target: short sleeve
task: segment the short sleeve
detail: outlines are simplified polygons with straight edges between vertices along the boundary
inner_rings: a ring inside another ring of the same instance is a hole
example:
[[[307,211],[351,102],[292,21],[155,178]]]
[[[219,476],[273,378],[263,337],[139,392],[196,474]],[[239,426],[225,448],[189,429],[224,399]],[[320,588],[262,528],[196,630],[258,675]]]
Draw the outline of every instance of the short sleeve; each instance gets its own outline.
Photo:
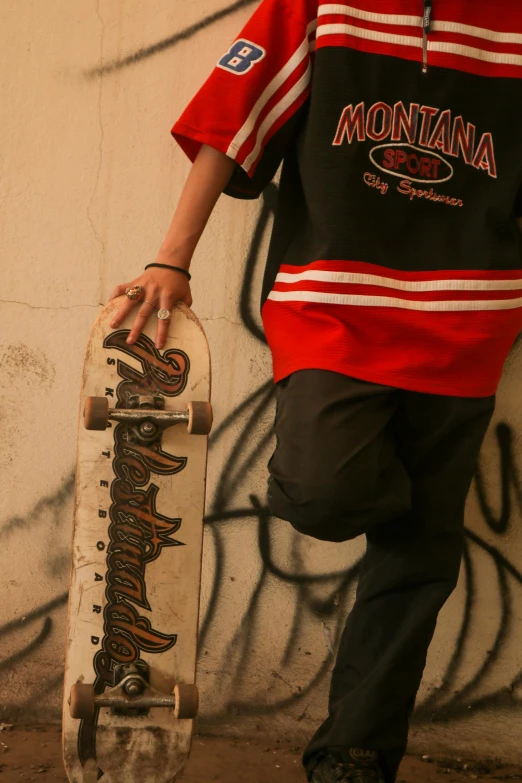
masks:
[[[312,0],[263,0],[238,37],[223,54],[207,80],[172,128],[172,135],[193,162],[203,144],[214,147],[236,161],[237,167],[224,193],[240,198],[256,198],[273,178],[300,123],[310,91],[312,65],[310,53],[316,25]]]

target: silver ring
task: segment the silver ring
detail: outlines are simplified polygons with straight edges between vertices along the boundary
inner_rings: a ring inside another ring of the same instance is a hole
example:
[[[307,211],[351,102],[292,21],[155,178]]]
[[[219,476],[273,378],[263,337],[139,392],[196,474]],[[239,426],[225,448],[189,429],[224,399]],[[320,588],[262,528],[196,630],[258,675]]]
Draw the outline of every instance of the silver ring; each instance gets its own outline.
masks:
[[[144,303],[151,305],[155,310],[156,308],[157,310],[156,305],[155,305],[151,302],[147,300],[143,300],[143,304]]]
[[[158,310],[157,314],[157,318],[161,320],[169,320],[173,313],[166,308],[162,308]]]

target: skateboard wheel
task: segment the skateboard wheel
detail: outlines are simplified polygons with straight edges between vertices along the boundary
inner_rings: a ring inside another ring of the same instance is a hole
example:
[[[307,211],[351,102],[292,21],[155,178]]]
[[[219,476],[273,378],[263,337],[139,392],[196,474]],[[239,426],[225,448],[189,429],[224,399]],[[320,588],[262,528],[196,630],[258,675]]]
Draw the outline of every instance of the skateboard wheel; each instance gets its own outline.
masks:
[[[95,693],[94,686],[90,684],[80,683],[76,683],[72,685],[70,695],[70,713],[72,718],[79,719],[89,719],[93,716],[95,707]]]
[[[174,714],[176,719],[192,719],[196,717],[198,713],[199,703],[199,696],[198,689],[195,685],[189,684],[177,684],[174,689],[174,699],[175,697]]]
[[[98,397],[90,396],[85,399],[84,414],[84,425],[87,430],[106,430],[108,422],[108,412],[109,408],[108,399],[105,397]]]
[[[188,402],[188,411],[189,417],[187,429],[190,434],[199,435],[206,435],[211,431],[213,419],[212,407],[209,402]]]

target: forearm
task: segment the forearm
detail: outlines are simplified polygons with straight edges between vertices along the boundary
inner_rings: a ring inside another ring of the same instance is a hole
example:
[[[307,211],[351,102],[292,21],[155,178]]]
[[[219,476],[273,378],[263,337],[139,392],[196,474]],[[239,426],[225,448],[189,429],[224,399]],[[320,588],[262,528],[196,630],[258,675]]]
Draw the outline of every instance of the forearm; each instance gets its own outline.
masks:
[[[203,145],[190,171],[171,224],[160,249],[159,255],[165,263],[181,266],[188,269],[195,249],[219,197],[232,175],[235,165],[234,161],[214,148]]]

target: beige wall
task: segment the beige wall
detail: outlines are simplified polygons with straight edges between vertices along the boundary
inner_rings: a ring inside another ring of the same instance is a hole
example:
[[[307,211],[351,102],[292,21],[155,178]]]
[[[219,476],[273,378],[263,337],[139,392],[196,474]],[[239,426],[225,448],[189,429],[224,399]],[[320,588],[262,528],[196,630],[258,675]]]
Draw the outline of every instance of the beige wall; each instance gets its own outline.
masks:
[[[53,0],[3,0],[0,63],[2,120],[0,158],[1,220],[0,393],[1,534],[0,697],[4,716],[58,720],[60,706],[79,379],[86,337],[95,314],[116,284],[133,278],[156,253],[189,167],[169,137],[169,127],[254,6],[244,8],[151,52],[147,48],[197,24],[227,4],[227,0]],[[199,678],[203,699],[202,726],[218,731],[259,732],[292,737],[309,734],[324,713],[331,654],[353,597],[356,564],[362,552],[362,542],[340,546],[304,540],[283,524],[261,519],[255,504],[263,503],[273,410],[268,351],[254,333],[258,323],[257,302],[274,190],[268,190],[264,205],[221,199],[194,262],[194,307],[206,327],[213,355],[216,426],[210,455],[208,509],[204,559],[203,618]],[[468,554],[458,589],[445,609],[430,654],[412,733],[413,749],[471,752],[517,760],[522,721],[522,670],[521,409],[522,356],[515,350],[501,388],[497,414],[481,457],[482,503],[475,484],[468,509]],[[260,242],[251,243],[257,225],[266,226]],[[143,54],[121,65],[122,58],[138,51]]]

